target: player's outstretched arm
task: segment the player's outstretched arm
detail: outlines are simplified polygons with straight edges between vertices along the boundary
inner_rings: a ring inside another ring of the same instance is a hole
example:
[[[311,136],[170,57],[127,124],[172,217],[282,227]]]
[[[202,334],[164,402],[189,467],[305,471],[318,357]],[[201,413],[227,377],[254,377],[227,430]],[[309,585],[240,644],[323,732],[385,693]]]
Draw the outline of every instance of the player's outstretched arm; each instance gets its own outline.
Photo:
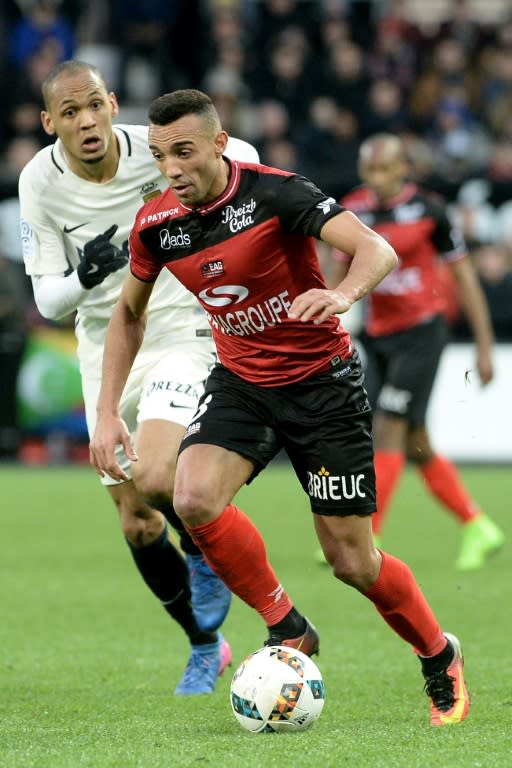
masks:
[[[120,297],[114,308],[107,332],[104,349],[101,386],[97,406],[97,422],[95,432],[90,444],[90,462],[101,476],[107,474],[115,480],[127,480],[128,478],[119,465],[115,455],[115,447],[120,444],[128,458],[132,461],[137,460],[128,431],[119,414],[119,402],[134,360],[143,340],[146,322],[146,309],[153,287],[153,283],[143,283],[128,273]]]
[[[292,303],[289,313],[290,317],[305,322],[314,318],[316,324],[323,322],[331,315],[346,312],[353,303],[366,295],[396,266],[398,259],[394,249],[379,235],[362,223],[355,215],[348,211],[344,211],[328,221],[322,228],[321,239],[333,247],[352,256],[349,268],[340,283],[333,289],[312,289],[298,296]]]

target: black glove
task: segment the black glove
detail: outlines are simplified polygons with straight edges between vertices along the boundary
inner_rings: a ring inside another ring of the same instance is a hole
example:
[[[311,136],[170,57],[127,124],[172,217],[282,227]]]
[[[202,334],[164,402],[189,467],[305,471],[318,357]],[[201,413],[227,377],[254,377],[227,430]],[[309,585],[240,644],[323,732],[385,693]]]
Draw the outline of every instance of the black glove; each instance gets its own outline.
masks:
[[[90,289],[102,283],[107,276],[125,266],[128,261],[128,253],[116,247],[110,240],[117,230],[119,225],[112,225],[109,229],[85,244],[82,259],[77,268],[78,277],[84,288]]]

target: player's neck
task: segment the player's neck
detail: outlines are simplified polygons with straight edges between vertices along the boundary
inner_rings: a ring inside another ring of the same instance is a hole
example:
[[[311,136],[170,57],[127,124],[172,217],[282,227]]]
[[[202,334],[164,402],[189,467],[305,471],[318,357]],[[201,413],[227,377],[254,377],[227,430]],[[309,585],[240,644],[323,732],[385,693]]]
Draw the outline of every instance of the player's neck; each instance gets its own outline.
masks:
[[[212,200],[217,198],[221,196],[224,192],[228,185],[231,173],[231,165],[229,161],[225,158],[221,158],[221,164],[219,173],[214,186],[212,190]]]

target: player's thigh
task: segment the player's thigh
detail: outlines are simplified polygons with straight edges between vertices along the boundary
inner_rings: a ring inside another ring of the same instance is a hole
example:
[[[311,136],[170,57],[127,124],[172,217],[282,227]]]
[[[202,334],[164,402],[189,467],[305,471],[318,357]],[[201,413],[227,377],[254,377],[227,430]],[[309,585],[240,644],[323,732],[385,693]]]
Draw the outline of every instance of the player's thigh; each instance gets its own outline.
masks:
[[[251,481],[279,451],[280,445],[272,425],[272,414],[267,401],[271,394],[262,388],[243,381],[218,364],[210,375],[196,412],[187,429],[180,447],[175,486],[175,504],[194,499],[197,505],[211,506],[217,509],[230,502],[233,496],[243,484]]]
[[[447,337],[446,323],[439,317],[379,342],[382,353],[387,356],[386,378],[377,400],[377,410],[399,417],[405,418],[412,423],[423,423],[428,405],[440,359]]]
[[[368,399],[373,410],[375,407],[378,396],[385,374],[385,361],[380,360],[373,347],[372,340],[363,333],[360,338],[356,340],[356,345],[361,356],[364,374],[364,385],[368,394]]]
[[[138,406],[142,380],[139,372],[130,375],[120,403],[120,412],[133,439],[136,431]],[[102,380],[94,376],[83,375],[82,380],[82,388],[86,421],[89,437],[94,434],[97,416],[96,407]],[[128,477],[131,477],[132,463],[126,456],[121,446],[117,445],[115,449],[116,458],[119,464]],[[102,484],[109,487],[118,485],[118,481],[114,480],[107,475],[101,478]]]
[[[145,365],[137,418],[140,430],[145,421],[156,420],[165,421],[186,427],[190,422],[197,409],[199,399],[204,391],[204,384],[215,361],[215,352],[212,342],[208,339],[202,339],[182,344],[173,344],[163,356],[148,357]]]
[[[358,356],[356,352],[351,359],[343,362],[340,370],[322,374],[309,381],[288,388],[284,395],[288,400],[280,404],[279,435],[303,488],[309,497],[312,511],[321,515],[331,516],[369,515],[375,511],[375,476],[373,462],[373,448],[371,412],[363,385],[363,376]]]
[[[195,526],[217,517],[231,501],[240,488],[247,482],[254,472],[254,462],[232,450],[228,450],[217,445],[205,443],[196,443],[187,446],[179,455],[174,490],[174,505],[177,512],[188,525]]]
[[[214,348],[210,340],[204,339],[182,344],[173,344],[166,354],[152,357],[146,352],[144,375],[139,395],[137,433],[135,443],[139,460],[133,467],[133,474],[139,488],[146,494],[172,492],[178,449],[186,428],[196,412],[199,399],[204,390],[204,384],[214,359]]]
[[[378,409],[375,414],[373,420],[373,425],[374,447],[375,451],[402,453],[406,451],[409,425],[407,415],[400,416]]]
[[[141,492],[146,496],[154,494],[161,494],[172,495],[173,491],[178,450],[186,428],[178,423],[161,419],[149,419],[139,423],[135,441],[135,447],[139,460],[132,465],[132,472],[135,483]]]

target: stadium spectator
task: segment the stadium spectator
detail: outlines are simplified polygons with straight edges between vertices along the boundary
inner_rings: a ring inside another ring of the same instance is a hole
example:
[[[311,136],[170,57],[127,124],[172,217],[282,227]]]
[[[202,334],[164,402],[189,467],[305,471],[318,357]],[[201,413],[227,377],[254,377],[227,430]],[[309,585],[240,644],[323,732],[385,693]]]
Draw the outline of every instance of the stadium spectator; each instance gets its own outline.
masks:
[[[472,256],[479,279],[490,309],[491,320],[496,341],[508,343],[512,342],[512,273],[510,248],[502,243],[491,242],[478,245],[472,252]],[[455,338],[462,341],[466,341],[471,338],[471,332],[462,316],[454,327]]]
[[[364,111],[361,117],[361,136],[366,136],[380,132],[391,132],[398,133],[407,129],[410,121],[403,99],[403,94],[397,83],[390,79],[376,79],[370,86]]]
[[[402,143],[397,136],[382,134],[369,138],[362,144],[359,155],[359,169],[363,184],[343,199],[342,203],[393,244],[399,257],[399,265],[368,297],[369,306],[365,326],[365,350],[370,361],[367,374],[368,390],[376,411],[374,422],[375,464],[378,507],[373,519],[373,533],[380,538],[385,518],[407,460],[413,463],[421,475],[427,488],[442,505],[453,514],[462,526],[462,543],[456,563],[458,570],[474,570],[483,566],[487,557],[503,545],[504,534],[472,499],[453,464],[433,450],[426,426],[426,413],[439,361],[448,336],[445,318],[444,293],[437,283],[437,260],[442,257],[450,267],[457,283],[459,299],[476,343],[476,365],[482,386],[493,378],[492,349],[493,334],[487,305],[461,236],[446,216],[441,202],[407,180],[407,163]],[[340,251],[334,251],[339,268],[331,276],[332,284],[339,282],[350,268],[351,258]]]
[[[166,174],[170,188],[139,211],[130,238],[131,268],[108,328],[97,424],[90,451],[93,463],[99,471],[123,477],[113,450],[120,439],[129,458],[136,459],[128,432],[116,414],[119,399],[144,332],[144,312],[160,270],[168,268],[193,291],[208,312],[220,361],[212,370],[197,412],[183,439],[177,466],[175,508],[215,571],[236,594],[259,613],[269,629],[267,643],[291,646],[311,655],[319,650],[319,637],[310,623],[296,610],[267,559],[263,538],[249,518],[231,500],[284,446],[310,502],[316,531],[336,577],[369,598],[389,626],[420,655],[433,726],[462,722],[469,710],[460,645],[456,637],[444,634],[410,571],[402,561],[373,548],[370,515],[376,509],[370,415],[358,354],[337,316],[377,285],[396,263],[396,254],[388,244],[305,178],[268,167],[263,174],[256,166],[234,163],[222,158],[227,139],[209,96],[191,89],[163,95],[149,106],[149,144],[158,167]],[[327,290],[321,277],[314,238],[349,252],[353,258],[351,269],[335,291]]]
[[[23,435],[18,410],[17,387],[18,377],[27,341],[29,325],[30,286],[24,270],[19,223],[19,203],[17,191],[19,173],[40,147],[34,140],[26,138],[16,138],[9,143],[5,151],[3,161],[0,167],[2,180],[2,193],[0,201],[0,367],[1,373],[0,422],[0,461],[15,461],[18,457]]]
[[[483,242],[489,242],[502,236],[495,207],[490,204],[489,199],[491,192],[491,187],[487,179],[475,177],[460,185],[455,202],[449,208],[450,217],[453,223],[459,228],[468,247],[471,248]]]
[[[292,129],[290,115],[288,110],[282,102],[276,99],[268,99],[260,102],[255,109],[252,124],[252,133],[251,138],[256,147],[263,162],[266,162],[266,150],[267,146],[278,141],[289,141],[292,137]]]
[[[356,160],[359,143],[357,119],[353,113],[338,107],[334,98],[327,97],[318,97],[311,102],[307,125],[295,139],[299,152],[297,168],[301,169],[304,174],[314,179],[322,189],[334,196],[339,197],[357,181],[357,169]]]
[[[54,48],[57,61],[69,59],[73,56],[76,44],[73,26],[59,13],[60,0],[28,0],[20,4],[23,12],[22,18],[15,22],[10,35],[9,60],[16,68],[24,68],[31,57],[43,48],[50,45]]]
[[[147,148],[147,126],[111,125],[119,110],[115,94],[108,91],[101,73],[88,63],[63,62],[42,84],[45,107],[41,119],[46,132],[57,141],[39,152],[22,171],[19,186],[25,266],[32,280],[37,307],[45,318],[56,319],[77,311],[76,330],[86,416],[90,435],[94,430],[104,336],[112,308],[119,294],[128,257],[128,235],[135,213],[145,199],[158,195],[165,184]],[[197,398],[215,355],[205,319],[194,298],[175,279],[163,277],[149,310],[149,331],[124,396],[121,411],[140,448],[142,460],[134,465],[133,478],[128,462],[121,482],[103,481],[118,511],[123,534],[140,575],[171,617],[180,625],[191,642],[191,656],[175,693],[185,695],[213,692],[218,674],[230,660],[231,651],[218,630],[228,610],[231,595],[212,572],[173,511],[172,494],[177,448],[186,425],[196,409]],[[185,560],[169,539],[165,516],[178,530]],[[235,152],[254,158],[257,152],[249,145],[235,140]]]
[[[375,35],[372,46],[368,54],[368,71],[372,80],[392,80],[401,89],[404,94],[408,93],[415,83],[418,67],[418,54],[412,42],[408,37],[408,25],[404,24],[403,20],[392,17],[382,17],[375,26]]]
[[[307,40],[308,45],[313,43],[320,18],[320,8],[316,0],[261,0],[256,6],[255,16],[252,20],[254,24],[254,48],[265,58],[280,42],[283,34],[292,29],[301,31]]]
[[[427,134],[427,138],[433,147],[436,161],[436,169],[439,176],[453,182],[460,184],[476,174],[481,175],[488,163],[491,150],[489,135],[469,108],[462,93],[457,91],[453,91],[444,94],[440,100],[435,112],[433,126]]]
[[[122,100],[130,99],[130,79],[133,69],[129,66],[135,63],[135,69],[146,67],[156,90],[166,90],[200,81],[204,73],[204,62],[202,52],[206,44],[203,35],[205,24],[200,0],[151,0],[111,0],[112,26],[117,32],[116,42],[120,49],[121,57],[119,79],[119,95]],[[149,96],[146,90],[145,99]]]
[[[309,103],[313,97],[315,85],[310,76],[308,65],[309,48],[286,42],[280,42],[270,51],[267,67],[250,80],[250,87],[253,99],[258,103],[269,100],[277,100],[286,107],[294,123],[301,123],[306,120]]]
[[[449,5],[450,16],[440,24],[438,38],[442,40],[447,38],[455,40],[462,46],[470,59],[478,54],[489,40],[490,33],[479,20],[475,18],[474,4],[468,0],[454,0]]]
[[[328,60],[321,78],[316,84],[321,95],[335,97],[339,107],[352,111],[360,122],[366,107],[367,92],[371,82],[366,70],[364,54],[360,46],[353,42],[339,44],[330,49]]]
[[[30,56],[22,69],[18,70],[13,78],[13,86],[9,94],[8,103],[8,138],[26,137],[34,139],[43,145],[48,143],[48,138],[42,127],[40,117],[41,110],[44,106],[41,97],[41,87],[42,83],[51,70],[55,68],[61,59],[58,49],[50,42],[43,43],[41,47]]]

